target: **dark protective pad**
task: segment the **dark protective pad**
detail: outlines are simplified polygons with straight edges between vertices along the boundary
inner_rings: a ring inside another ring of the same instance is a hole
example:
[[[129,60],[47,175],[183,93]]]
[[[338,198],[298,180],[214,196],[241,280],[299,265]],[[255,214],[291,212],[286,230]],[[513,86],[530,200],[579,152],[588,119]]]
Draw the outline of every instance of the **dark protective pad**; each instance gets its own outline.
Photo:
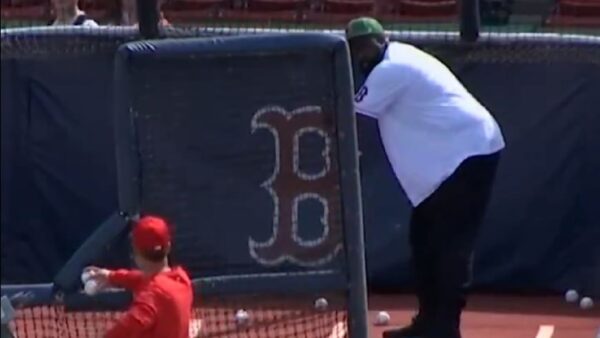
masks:
[[[6,60],[2,55],[1,72],[1,191],[1,219],[2,283],[25,283],[48,282],[82,243],[104,219],[117,209],[111,86],[114,52],[73,58],[22,60]]]

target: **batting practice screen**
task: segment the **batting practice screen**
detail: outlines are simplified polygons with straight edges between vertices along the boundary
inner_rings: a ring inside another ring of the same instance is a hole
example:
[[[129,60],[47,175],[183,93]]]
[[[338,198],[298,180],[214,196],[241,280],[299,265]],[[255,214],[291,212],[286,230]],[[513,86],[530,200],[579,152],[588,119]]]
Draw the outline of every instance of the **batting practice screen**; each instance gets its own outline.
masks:
[[[346,44],[341,38],[319,34],[284,35],[134,42],[123,46],[117,51],[115,89],[120,210],[129,215],[157,214],[165,217],[174,225],[173,262],[184,266],[197,281],[204,335],[224,337],[323,337],[364,336],[364,266],[355,133],[352,99],[351,69]],[[239,325],[235,312],[247,308],[250,324]]]

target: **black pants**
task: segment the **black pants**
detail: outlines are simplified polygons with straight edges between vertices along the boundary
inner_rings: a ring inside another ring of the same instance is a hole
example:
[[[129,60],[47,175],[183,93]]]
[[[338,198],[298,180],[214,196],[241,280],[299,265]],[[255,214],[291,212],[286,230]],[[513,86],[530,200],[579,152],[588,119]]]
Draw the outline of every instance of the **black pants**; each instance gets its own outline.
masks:
[[[460,315],[466,303],[466,290],[471,280],[472,270],[472,262],[475,240],[483,219],[490,195],[500,155],[500,152],[489,155],[474,156],[466,159],[448,179],[431,195],[413,210],[410,227],[410,241],[415,269],[419,304],[419,319],[423,320],[429,332],[426,338],[451,338],[460,337]]]

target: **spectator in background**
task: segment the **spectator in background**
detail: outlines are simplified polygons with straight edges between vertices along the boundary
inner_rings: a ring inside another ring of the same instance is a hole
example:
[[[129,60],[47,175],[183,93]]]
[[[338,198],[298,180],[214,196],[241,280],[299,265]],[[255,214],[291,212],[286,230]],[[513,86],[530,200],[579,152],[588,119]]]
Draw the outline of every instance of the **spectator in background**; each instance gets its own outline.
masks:
[[[137,6],[137,0],[121,0],[121,25],[131,25],[136,26],[138,25]],[[163,12],[160,9],[164,1],[165,0],[157,0],[158,10],[160,14],[159,21],[159,25],[164,26],[169,26],[170,24],[166,19]]]
[[[86,13],[79,8],[78,4],[78,0],[52,0],[53,12],[55,16],[54,20],[49,24],[52,26],[72,26],[97,27],[98,25],[95,21],[87,17]]]

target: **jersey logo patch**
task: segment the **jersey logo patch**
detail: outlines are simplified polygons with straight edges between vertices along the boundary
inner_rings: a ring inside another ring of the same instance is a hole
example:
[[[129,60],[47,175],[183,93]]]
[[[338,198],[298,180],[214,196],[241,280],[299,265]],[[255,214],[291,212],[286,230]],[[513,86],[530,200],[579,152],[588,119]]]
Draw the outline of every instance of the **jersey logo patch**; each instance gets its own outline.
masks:
[[[356,94],[354,99],[356,103],[362,102],[362,101],[364,98],[368,93],[368,89],[366,86],[362,86]]]

